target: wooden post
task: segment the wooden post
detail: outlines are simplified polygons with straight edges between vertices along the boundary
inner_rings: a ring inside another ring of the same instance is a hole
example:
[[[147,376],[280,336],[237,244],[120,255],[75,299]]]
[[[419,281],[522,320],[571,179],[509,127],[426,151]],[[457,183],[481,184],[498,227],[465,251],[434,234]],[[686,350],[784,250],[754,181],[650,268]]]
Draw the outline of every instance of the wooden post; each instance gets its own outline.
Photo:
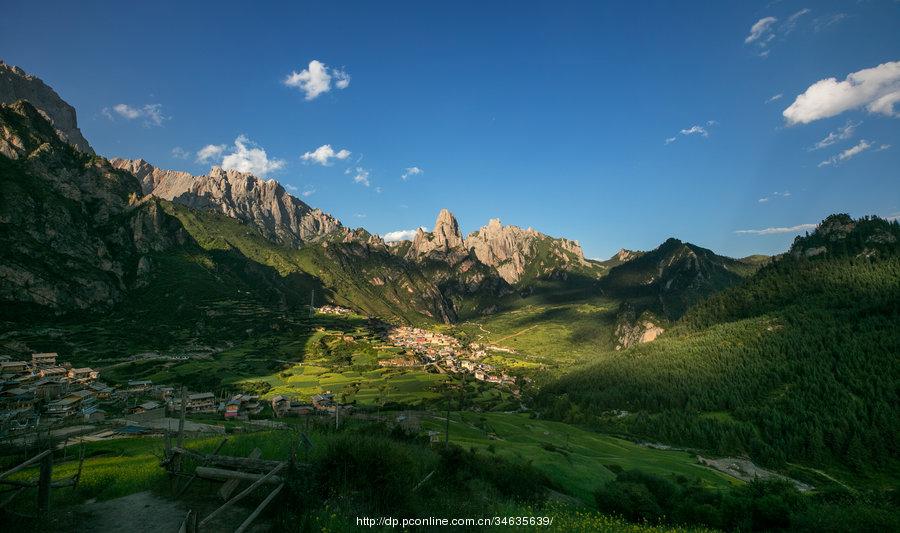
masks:
[[[177,491],[176,497],[177,497],[184,493],[189,486],[197,476],[196,472],[195,474],[191,476],[183,486]],[[213,456],[217,455],[221,449],[226,443],[228,439],[224,438],[215,449],[212,453]]]
[[[178,434],[177,441],[177,447],[183,448],[184,440],[184,427],[185,423],[186,403],[186,390],[184,386],[182,386],[181,391],[181,400],[180,413]]]
[[[77,486],[81,476],[84,460],[85,458],[84,441],[85,440],[81,439],[80,456],[78,468],[76,473],[73,479],[73,489],[78,487]]]
[[[259,505],[251,514],[235,531],[235,533],[243,533],[272,500],[276,497],[285,485],[282,483],[275,488]]]
[[[428,474],[413,488],[411,492],[415,492],[422,486],[432,477],[435,472],[435,469]]]
[[[231,494],[240,484],[240,480],[236,479],[232,479],[227,481],[219,490],[219,494],[222,498],[222,499],[227,501]],[[261,456],[261,450],[258,448],[254,448],[249,455],[249,459],[259,459]]]
[[[228,501],[211,513],[198,524],[201,528],[216,516],[230,506],[243,498],[280,471],[285,465],[285,463],[279,463],[278,465],[261,478],[253,483],[243,491]]]
[[[49,510],[50,487],[52,476],[52,471],[53,461],[52,454],[48,453],[41,459],[38,489],[38,511],[45,512]]]
[[[451,397],[452,396],[448,395],[448,399],[446,416],[445,435],[445,447],[449,446],[449,439],[450,419],[450,415]]]
[[[13,474],[38,461],[51,454],[51,450],[46,450],[28,460],[27,460],[15,467],[7,471],[0,474],[0,479],[5,478]]]
[[[197,520],[197,513],[193,510],[189,510],[179,529],[179,533],[195,533],[197,530],[196,524]]]

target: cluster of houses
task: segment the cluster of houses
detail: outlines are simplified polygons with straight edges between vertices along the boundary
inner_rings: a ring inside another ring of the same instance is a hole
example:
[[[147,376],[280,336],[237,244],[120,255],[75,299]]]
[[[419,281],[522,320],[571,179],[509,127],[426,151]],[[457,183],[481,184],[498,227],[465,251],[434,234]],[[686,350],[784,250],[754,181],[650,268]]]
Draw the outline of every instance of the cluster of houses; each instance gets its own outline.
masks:
[[[294,398],[290,398],[282,395],[275,396],[270,400],[273,413],[275,417],[298,416],[303,416],[316,413],[323,414],[335,414],[339,410],[341,415],[348,413],[352,407],[348,405],[341,405],[336,401],[333,393],[328,392],[312,396],[311,403],[304,403]]]
[[[316,309],[317,313],[336,315],[348,315],[353,314],[353,310],[339,306],[333,305],[324,305]]]
[[[102,419],[105,414],[98,406],[98,400],[108,398],[113,392],[112,388],[98,381],[99,372],[89,367],[77,368],[70,364],[57,362],[58,353],[33,353],[30,361],[13,360],[8,356],[0,356],[0,430],[19,430],[36,426],[42,415],[56,419],[79,415],[88,420]]]
[[[515,378],[503,372],[497,371],[493,366],[480,362],[486,355],[485,347],[475,342],[464,346],[454,337],[414,327],[401,326],[389,328],[385,334],[385,340],[394,346],[403,348],[417,357],[421,364],[432,365],[452,373],[472,374],[476,380],[511,386],[513,393],[518,393]],[[397,357],[380,361],[380,366],[410,366],[411,360],[407,357]]]

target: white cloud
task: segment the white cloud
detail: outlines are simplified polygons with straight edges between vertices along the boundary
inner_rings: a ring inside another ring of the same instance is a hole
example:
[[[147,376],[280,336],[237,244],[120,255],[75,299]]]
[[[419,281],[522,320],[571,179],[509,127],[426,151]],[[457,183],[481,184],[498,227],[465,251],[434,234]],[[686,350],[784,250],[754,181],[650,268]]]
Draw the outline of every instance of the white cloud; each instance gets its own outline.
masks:
[[[881,144],[878,149],[874,150],[877,152],[883,151],[888,149],[892,146],[889,144]]]
[[[256,176],[264,178],[268,174],[284,167],[286,161],[278,159],[269,159],[265,150],[254,143],[246,136],[242,134],[235,139],[231,152],[224,156],[220,165],[224,170],[233,170],[246,173],[250,173]],[[224,145],[207,145],[198,154],[198,161],[204,162],[224,152]],[[201,154],[208,156],[204,160],[200,159]],[[217,152],[219,148],[223,149]]]
[[[681,135],[687,135],[685,136],[691,135],[698,134],[704,137],[708,137],[708,131],[699,125],[695,125],[687,129],[683,129],[680,131]]]
[[[361,167],[356,167],[356,171],[353,180],[355,182],[363,185],[369,188],[370,184],[369,178],[370,174],[368,170]]]
[[[761,46],[763,46],[774,37],[772,30],[772,26],[778,19],[770,16],[759,19],[751,28],[750,33],[745,39],[745,43],[748,44],[756,42]]]
[[[210,144],[201,148],[196,155],[196,162],[201,163],[207,163],[215,159],[218,159],[224,152],[227,147],[225,144],[217,145]]]
[[[353,215],[355,216],[353,217],[358,218],[367,218],[367,215],[362,213],[357,213]]]
[[[316,189],[309,187],[305,188],[301,194],[304,197],[308,197],[312,195],[316,192]]]
[[[866,107],[870,112],[882,114],[889,116],[900,117],[900,113],[894,113],[894,104],[900,101],[900,90],[887,94],[877,99]]]
[[[773,102],[782,98],[784,94],[780,93],[779,93],[772,96],[765,101],[766,104]]]
[[[862,123],[860,122],[849,121],[842,127],[838,128],[838,130],[831,132],[824,138],[815,144],[810,150],[811,151],[817,150],[831,145],[841,140],[846,140],[852,138],[855,133],[856,128]]]
[[[335,81],[335,87],[339,89],[344,89],[348,87],[350,83],[350,78],[349,74],[345,71],[341,69],[335,69],[332,73],[333,77]]]
[[[782,30],[785,35],[791,32],[795,28],[797,24],[797,20],[801,17],[811,12],[810,8],[804,8],[788,17],[788,18],[784,24]]]
[[[834,165],[849,159],[869,149],[872,145],[866,140],[861,140],[858,144],[841,152],[835,156],[834,156],[819,163],[819,167]]]
[[[409,177],[419,175],[425,172],[424,170],[416,166],[412,166],[414,167],[409,167],[404,169],[403,173],[401,175],[401,179],[404,181],[408,180]]]
[[[395,242],[405,240],[411,240],[414,238],[417,231],[416,229],[410,229],[406,230],[401,230],[393,231],[383,234],[382,237],[385,242]],[[420,229],[427,231],[423,225]]]
[[[821,31],[847,18],[847,14],[843,13],[838,13],[833,15],[820,17],[814,19],[813,23],[813,27],[816,32]]]
[[[304,153],[301,157],[302,160],[317,163],[323,166],[329,166],[332,162],[333,159],[343,160],[348,158],[352,153],[346,149],[342,149],[335,151],[330,144],[319,146],[315,151]]]
[[[759,203],[766,203],[773,199],[782,198],[787,198],[792,195],[790,191],[779,192],[778,191],[771,193],[771,195],[757,199]]]
[[[292,192],[296,192],[299,190],[298,187],[295,186],[290,184],[284,183],[286,184],[283,184],[286,189]]]
[[[127,104],[121,103],[115,105],[110,108],[103,108],[102,112],[104,116],[110,119],[114,119],[113,113],[127,120],[133,120],[143,118],[145,126],[161,126],[164,121],[169,119],[162,114],[161,104],[148,104],[138,107],[134,107]]]
[[[788,227],[773,227],[755,230],[738,230],[734,231],[735,234],[746,235],[770,235],[777,234],[796,233],[798,234],[804,231],[815,229],[818,226],[815,224],[799,224],[799,225]]]
[[[187,159],[191,156],[190,152],[179,146],[175,146],[171,151],[171,156],[178,159]]]
[[[789,125],[810,123],[817,120],[834,116],[849,110],[865,107],[870,113],[877,113],[897,117],[900,113],[894,112],[894,106],[900,99],[900,61],[882,63],[876,67],[860,70],[850,74],[842,82],[833,77],[821,80],[808,87],[804,93],[798,96],[792,104],[782,112]]]
[[[344,89],[348,87],[350,82],[350,75],[342,69],[333,69],[318,60],[311,60],[307,68],[299,72],[293,71],[282,82],[289,87],[297,88],[305,93],[305,99],[309,101],[315,99],[320,95],[331,90],[333,80],[336,89]]]
[[[709,137],[709,130],[699,125],[694,125],[690,127],[680,130],[679,134],[684,136],[699,135],[703,137]],[[677,140],[677,136],[665,138],[664,145],[669,145]],[[706,127],[712,127],[716,126],[720,123],[715,120],[710,120],[706,121]]]

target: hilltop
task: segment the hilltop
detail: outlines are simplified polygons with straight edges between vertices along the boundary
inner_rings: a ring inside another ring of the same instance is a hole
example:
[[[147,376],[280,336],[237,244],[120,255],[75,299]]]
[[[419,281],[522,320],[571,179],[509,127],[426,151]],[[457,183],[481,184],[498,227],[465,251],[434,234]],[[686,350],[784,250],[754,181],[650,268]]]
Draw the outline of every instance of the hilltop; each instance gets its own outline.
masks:
[[[877,469],[896,469],[896,384],[900,378],[895,360],[900,348],[897,321],[900,311],[900,225],[874,217],[855,220],[846,215],[834,215],[825,219],[811,235],[797,238],[790,252],[761,269],[745,281],[698,302],[659,339],[624,350],[567,373],[541,391],[543,402],[554,416],[649,438],[716,451],[721,454],[745,454],[769,464],[784,467],[787,463],[835,464],[859,474],[876,476]],[[619,419],[610,414],[619,410],[630,414]]]

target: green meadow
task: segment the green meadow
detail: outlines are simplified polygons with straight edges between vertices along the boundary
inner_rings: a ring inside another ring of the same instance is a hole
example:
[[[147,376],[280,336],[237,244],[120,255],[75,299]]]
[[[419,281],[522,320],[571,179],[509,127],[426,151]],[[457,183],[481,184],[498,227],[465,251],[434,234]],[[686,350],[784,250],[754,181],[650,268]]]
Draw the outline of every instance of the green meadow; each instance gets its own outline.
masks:
[[[518,353],[496,353],[497,359],[493,363],[515,369],[550,368],[563,368],[589,359],[614,348],[613,330],[618,306],[616,302],[597,299],[576,303],[557,304],[543,302],[533,298],[524,300],[522,305],[505,312],[486,316],[459,324],[456,328],[467,340],[510,348]]]
[[[637,469],[662,476],[681,476],[699,479],[704,486],[719,489],[742,483],[736,479],[698,464],[694,455],[681,451],[647,448],[616,437],[587,431],[564,423],[534,419],[525,414],[495,413],[450,412],[450,442],[468,449],[472,448],[494,454],[507,460],[530,463],[571,494],[592,503],[594,490],[616,477],[610,468]],[[447,419],[440,414],[422,420],[423,429],[439,431],[442,440]]]

